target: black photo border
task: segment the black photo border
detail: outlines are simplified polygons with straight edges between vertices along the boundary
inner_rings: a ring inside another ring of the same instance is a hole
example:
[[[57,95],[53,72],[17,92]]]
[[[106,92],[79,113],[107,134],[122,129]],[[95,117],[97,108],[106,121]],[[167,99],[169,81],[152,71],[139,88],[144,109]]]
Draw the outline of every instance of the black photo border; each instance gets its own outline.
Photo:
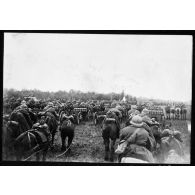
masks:
[[[149,164],[151,163],[145,164],[139,164],[135,163],[131,164],[125,163],[101,163],[67,162],[35,162],[13,161],[2,161],[2,128],[0,135],[0,165],[3,166],[136,166],[171,166],[195,166],[195,132],[193,132],[195,111],[194,110],[194,96],[193,92],[194,74],[194,61],[195,53],[194,49],[195,41],[195,30],[64,30],[9,30],[0,30],[0,63],[1,67],[0,71],[1,75],[1,118],[0,122],[1,128],[2,126],[3,104],[3,69],[4,47],[4,33],[35,33],[68,34],[103,34],[126,35],[191,35],[193,40],[192,47],[192,91],[191,124],[191,147],[190,160],[191,158],[190,164]]]

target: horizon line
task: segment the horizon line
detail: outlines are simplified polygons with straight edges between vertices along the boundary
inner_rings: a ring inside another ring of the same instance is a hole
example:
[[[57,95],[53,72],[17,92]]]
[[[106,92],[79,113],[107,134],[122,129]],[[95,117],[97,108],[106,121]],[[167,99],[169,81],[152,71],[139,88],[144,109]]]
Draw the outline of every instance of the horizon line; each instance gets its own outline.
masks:
[[[62,92],[70,93],[71,90],[76,91],[74,92],[89,93],[93,93],[107,95],[114,93],[112,94],[119,94],[124,93],[124,96],[127,96],[128,95],[134,98],[134,97],[139,99],[144,98],[142,99],[155,100],[163,101],[176,102],[186,102],[191,103],[192,100],[180,100],[166,99],[162,99],[155,97],[157,98],[153,97],[150,97],[138,96],[130,94],[124,92],[124,91],[123,89],[120,93],[114,92],[105,92],[107,93],[103,92],[89,91],[84,92],[84,91],[74,89],[70,89],[69,91],[63,90],[52,91],[50,90],[44,91],[44,90],[33,88],[35,89],[24,89],[26,88],[22,89],[8,88],[5,88],[4,86],[3,91],[6,90],[24,91],[38,91],[43,92],[56,93],[61,91]]]

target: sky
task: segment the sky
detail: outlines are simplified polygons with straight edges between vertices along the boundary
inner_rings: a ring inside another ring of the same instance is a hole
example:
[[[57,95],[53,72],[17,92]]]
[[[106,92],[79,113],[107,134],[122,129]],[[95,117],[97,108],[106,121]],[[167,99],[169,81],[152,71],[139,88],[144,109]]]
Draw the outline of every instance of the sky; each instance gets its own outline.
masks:
[[[190,101],[192,94],[192,36],[188,35],[123,35],[81,34],[64,34],[34,33],[5,33],[4,46],[4,88],[12,88],[20,90],[25,89],[37,89],[45,91],[55,91],[62,90],[69,91],[70,89],[79,90],[84,92],[91,91],[102,93],[108,93],[112,92],[121,93],[123,89],[125,93],[138,97],[156,98],[165,100],[186,101]]]

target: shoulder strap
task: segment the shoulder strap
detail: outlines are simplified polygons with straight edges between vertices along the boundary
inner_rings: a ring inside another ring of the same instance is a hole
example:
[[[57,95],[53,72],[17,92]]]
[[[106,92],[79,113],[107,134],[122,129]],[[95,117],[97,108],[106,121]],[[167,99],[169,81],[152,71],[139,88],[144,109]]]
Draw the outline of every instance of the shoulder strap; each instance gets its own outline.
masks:
[[[140,128],[136,128],[136,129],[133,133],[126,141],[129,143],[131,143],[135,141],[136,136],[137,132],[141,129]]]

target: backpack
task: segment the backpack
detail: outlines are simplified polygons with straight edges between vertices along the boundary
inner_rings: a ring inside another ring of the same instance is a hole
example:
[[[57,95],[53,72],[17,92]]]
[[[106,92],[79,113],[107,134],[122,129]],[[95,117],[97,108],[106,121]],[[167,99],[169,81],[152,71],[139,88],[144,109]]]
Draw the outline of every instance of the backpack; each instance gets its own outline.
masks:
[[[134,139],[137,133],[140,129],[141,128],[137,128],[131,136],[125,140],[122,140],[117,147],[117,149],[115,151],[116,154],[120,154],[124,153],[125,149],[126,149],[128,144],[127,139]]]

